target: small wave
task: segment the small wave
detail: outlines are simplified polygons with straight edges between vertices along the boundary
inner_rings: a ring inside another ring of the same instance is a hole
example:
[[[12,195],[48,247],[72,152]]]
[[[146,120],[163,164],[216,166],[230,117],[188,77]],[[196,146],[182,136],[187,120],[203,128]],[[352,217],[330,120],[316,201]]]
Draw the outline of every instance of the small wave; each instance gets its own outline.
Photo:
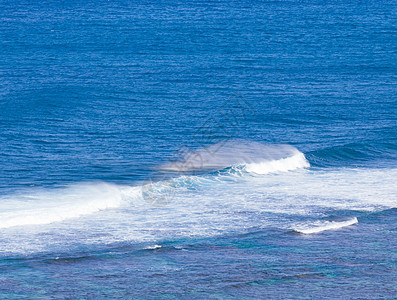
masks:
[[[307,234],[311,234],[318,233],[329,230],[334,230],[353,225],[358,223],[358,220],[355,216],[354,218],[349,220],[343,221],[327,221],[315,224],[311,224],[300,228],[295,228],[294,231],[300,233]]]
[[[157,244],[154,245],[145,247],[144,249],[147,250],[154,250],[162,248],[162,246]]]

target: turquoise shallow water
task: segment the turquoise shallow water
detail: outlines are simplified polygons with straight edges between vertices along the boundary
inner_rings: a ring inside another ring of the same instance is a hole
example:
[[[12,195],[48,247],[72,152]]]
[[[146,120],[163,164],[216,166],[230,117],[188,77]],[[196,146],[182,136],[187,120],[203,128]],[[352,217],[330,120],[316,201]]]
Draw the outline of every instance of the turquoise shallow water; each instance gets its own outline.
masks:
[[[397,171],[396,30],[396,4],[392,1],[379,2],[353,1],[346,2],[264,1],[257,2],[163,1],[156,3],[130,1],[54,2],[1,1],[0,7],[0,295],[4,298],[311,298],[395,298],[397,291],[396,188]]]

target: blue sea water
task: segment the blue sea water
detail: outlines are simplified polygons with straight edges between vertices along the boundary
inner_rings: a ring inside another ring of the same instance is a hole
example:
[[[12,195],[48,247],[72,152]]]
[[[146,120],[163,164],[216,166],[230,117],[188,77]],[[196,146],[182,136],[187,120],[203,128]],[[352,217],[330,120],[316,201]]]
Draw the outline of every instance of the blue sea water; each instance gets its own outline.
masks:
[[[6,299],[197,298],[234,299],[395,299],[397,294],[397,75],[397,3],[393,1],[73,1],[19,1],[1,0],[0,10],[0,297]]]

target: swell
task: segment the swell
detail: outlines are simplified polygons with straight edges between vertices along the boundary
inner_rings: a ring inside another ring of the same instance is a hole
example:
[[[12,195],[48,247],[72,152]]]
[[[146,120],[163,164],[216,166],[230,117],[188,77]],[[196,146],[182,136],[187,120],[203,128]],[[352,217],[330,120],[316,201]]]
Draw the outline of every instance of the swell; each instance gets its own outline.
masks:
[[[366,143],[351,143],[328,147],[312,151],[306,153],[306,156],[311,165],[317,167],[353,166],[372,166],[383,167],[396,166],[395,162],[397,157],[397,146],[391,142],[385,142],[374,144]]]

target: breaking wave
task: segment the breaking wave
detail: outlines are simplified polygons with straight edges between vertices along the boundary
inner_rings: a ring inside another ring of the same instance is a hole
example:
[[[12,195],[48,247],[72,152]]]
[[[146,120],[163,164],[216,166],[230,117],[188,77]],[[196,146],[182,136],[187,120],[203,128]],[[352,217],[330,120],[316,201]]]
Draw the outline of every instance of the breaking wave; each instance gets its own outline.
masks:
[[[29,188],[19,193],[0,196],[0,227],[2,234],[0,241],[0,252],[24,253],[28,251],[44,251],[84,245],[104,245],[123,242],[147,242],[156,247],[164,239],[173,239],[189,237],[203,237],[236,232],[245,232],[251,228],[275,228],[307,234],[319,233],[328,230],[333,230],[356,224],[357,218],[345,219],[344,213],[335,216],[343,221],[324,221],[329,212],[350,211],[356,216],[360,212],[375,212],[396,207],[396,197],[394,185],[397,169],[332,168],[301,170],[309,165],[303,153],[289,145],[265,145],[257,143],[235,143],[215,144],[204,149],[189,152],[180,160],[161,166],[167,173],[156,173],[160,177],[134,186],[98,182],[75,184],[61,188],[40,190]],[[319,219],[323,221],[302,223],[302,218]],[[192,170],[199,170],[200,174],[188,174]]]
[[[310,166],[304,155],[294,147],[287,145],[266,145],[256,142],[236,141],[215,144],[206,148],[192,151],[185,151],[182,159],[161,166],[160,171],[185,174],[184,175],[131,187],[105,183],[86,183],[76,184],[63,188],[30,192],[26,190],[24,194],[6,196],[0,199],[0,228],[7,228],[16,226],[49,224],[98,212],[107,209],[112,209],[144,200],[152,206],[161,206],[167,204],[176,192],[180,193],[184,190],[201,186],[208,188],[216,182],[216,177],[220,174],[213,174],[206,178],[185,173],[210,171],[231,168],[235,168],[242,172],[261,174],[280,172],[285,172]]]
[[[267,145],[257,142],[238,141],[231,141],[218,143],[205,148],[194,150],[184,150],[180,158],[172,162],[163,165],[158,169],[163,172],[180,173],[199,173],[220,170],[230,167],[236,167],[251,173],[263,174],[289,171],[310,166],[303,153],[292,146],[283,144],[277,145]]]

